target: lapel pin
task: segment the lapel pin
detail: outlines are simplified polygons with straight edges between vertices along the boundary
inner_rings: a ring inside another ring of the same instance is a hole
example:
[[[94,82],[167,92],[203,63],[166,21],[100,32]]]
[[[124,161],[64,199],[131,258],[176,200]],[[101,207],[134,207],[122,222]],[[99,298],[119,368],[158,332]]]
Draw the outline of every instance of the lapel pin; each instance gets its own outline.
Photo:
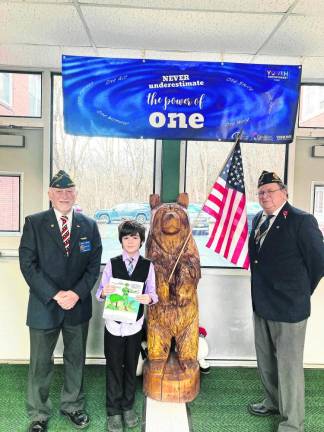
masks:
[[[80,228],[80,225],[76,225],[77,228]]]
[[[51,224],[51,228],[54,228],[54,224]]]
[[[286,219],[288,215],[288,211],[286,210],[284,210],[283,213],[284,218]]]

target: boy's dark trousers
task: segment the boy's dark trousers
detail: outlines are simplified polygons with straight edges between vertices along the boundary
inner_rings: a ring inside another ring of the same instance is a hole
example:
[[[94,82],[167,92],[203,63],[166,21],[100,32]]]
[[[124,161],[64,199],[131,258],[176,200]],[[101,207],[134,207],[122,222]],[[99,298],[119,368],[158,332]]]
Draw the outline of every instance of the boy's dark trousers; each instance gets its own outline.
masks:
[[[133,406],[135,398],[136,386],[136,372],[140,351],[142,335],[142,330],[131,336],[115,336],[109,333],[105,326],[104,341],[104,346],[106,361],[106,401],[107,415],[110,416],[120,414],[124,411],[130,410]]]

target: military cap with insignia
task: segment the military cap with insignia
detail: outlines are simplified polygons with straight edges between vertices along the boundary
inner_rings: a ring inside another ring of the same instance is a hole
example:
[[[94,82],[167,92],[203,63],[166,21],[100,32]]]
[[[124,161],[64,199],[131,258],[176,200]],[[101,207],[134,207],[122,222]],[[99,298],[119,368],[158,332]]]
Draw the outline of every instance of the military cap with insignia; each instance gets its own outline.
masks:
[[[56,175],[54,175],[50,182],[49,187],[61,189],[67,189],[65,188],[75,187],[75,184],[69,175],[64,170],[60,170]]]
[[[281,187],[285,187],[284,183],[282,181],[278,175],[274,172],[269,172],[264,170],[261,174],[258,180],[258,188],[266,184],[272,183],[276,183],[280,185]]]

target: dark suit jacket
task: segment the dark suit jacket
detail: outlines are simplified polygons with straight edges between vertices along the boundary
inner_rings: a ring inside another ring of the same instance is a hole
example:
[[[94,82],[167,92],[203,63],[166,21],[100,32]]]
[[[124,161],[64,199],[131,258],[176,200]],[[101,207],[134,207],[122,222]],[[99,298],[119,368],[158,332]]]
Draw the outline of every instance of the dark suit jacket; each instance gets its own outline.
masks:
[[[253,221],[249,242],[249,251],[251,263],[251,279],[253,309],[261,317],[268,320],[284,322],[298,322],[307,318],[310,314],[310,297],[324,273],[324,248],[323,237],[316,220],[312,215],[293,207],[287,202],[280,211],[266,236],[259,252],[257,252],[254,241],[255,231],[263,212],[258,213]]]
[[[38,329],[50,329],[58,327],[64,321],[72,326],[90,320],[92,313],[91,291],[99,275],[102,249],[100,236],[96,222],[84,215],[74,212],[72,221],[70,241],[70,255],[66,255],[58,223],[53,209],[27,216],[25,222],[19,250],[20,268],[30,290],[27,318],[27,326]],[[61,308],[53,298],[59,290],[74,290],[80,297],[73,309],[66,311]],[[91,246],[91,251],[81,252],[80,242],[89,241]]]

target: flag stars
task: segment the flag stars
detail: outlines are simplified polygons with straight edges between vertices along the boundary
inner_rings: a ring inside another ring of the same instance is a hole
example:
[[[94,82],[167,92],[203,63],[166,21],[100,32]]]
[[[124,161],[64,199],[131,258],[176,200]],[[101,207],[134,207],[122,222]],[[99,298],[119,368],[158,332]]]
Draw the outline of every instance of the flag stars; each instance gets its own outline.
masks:
[[[227,162],[222,172],[221,176],[226,182],[228,186],[239,191],[243,193],[245,192],[244,187],[244,177],[243,166],[241,158],[241,151],[237,148],[235,148],[231,158]]]

